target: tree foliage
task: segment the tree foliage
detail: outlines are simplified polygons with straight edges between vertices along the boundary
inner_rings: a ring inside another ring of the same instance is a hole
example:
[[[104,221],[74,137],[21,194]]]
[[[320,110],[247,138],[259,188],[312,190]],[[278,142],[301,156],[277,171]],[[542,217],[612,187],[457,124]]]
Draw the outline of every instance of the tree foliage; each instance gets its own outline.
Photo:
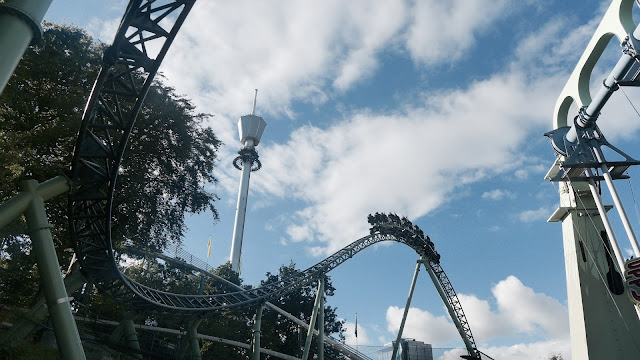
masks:
[[[301,355],[300,348],[304,345],[306,330],[299,327],[281,314],[274,311],[264,311],[263,316],[263,336],[261,343],[264,347],[286,354]],[[272,301],[272,303],[307,323],[310,323],[313,307],[317,292],[317,283],[303,287],[299,290],[283,295]],[[343,326],[344,322],[338,319],[335,308],[325,305],[324,312],[324,330],[327,335],[333,334],[333,336],[343,340]],[[302,272],[296,268],[294,262],[286,266],[281,266],[277,274],[267,273],[266,280],[262,281],[261,285],[278,283],[283,279],[293,276],[299,276]],[[324,296],[328,297],[333,296],[335,289],[332,284],[329,277],[325,275]],[[340,358],[337,352],[325,345],[325,351],[328,357],[334,360]],[[312,345],[310,349],[310,358],[316,353],[316,346]]]
[[[197,113],[189,100],[175,93],[174,89],[164,84],[161,78],[154,81],[129,142],[129,149],[124,158],[113,205],[113,233],[118,241],[126,239],[134,242],[136,246],[159,249],[169,242],[179,242],[186,229],[184,214],[208,210],[217,218],[215,206],[216,195],[205,190],[205,184],[217,183],[212,173],[220,143],[211,129],[202,125],[209,115]],[[29,48],[0,97],[0,203],[16,193],[20,180],[29,179],[44,181],[68,170],[84,107],[99,69],[104,45],[97,43],[82,30],[74,27],[45,24],[44,36],[39,42]],[[29,254],[29,243],[23,222],[19,219],[6,228],[0,230],[0,271],[6,272],[18,266],[9,262],[21,260],[21,268],[32,272],[35,260]],[[72,253],[69,235],[66,198],[62,196],[47,202],[47,210],[61,266],[65,270]],[[0,301],[9,301],[5,294],[12,294],[23,299],[22,305],[26,305],[36,289],[37,279],[35,275],[27,280],[28,284],[20,287],[3,276],[0,282]]]
[[[199,274],[194,274],[178,266],[153,262],[141,262],[125,270],[128,276],[148,286],[164,288],[168,291],[186,294],[197,294],[199,289]],[[306,329],[300,327],[279,313],[265,306],[261,324],[261,347],[293,356],[301,356],[306,336]],[[243,309],[209,314],[204,315],[198,329],[198,333],[248,344],[252,343],[252,328],[257,308],[251,307]],[[270,301],[270,302],[309,324],[317,291],[317,284],[311,284]],[[246,359],[249,354],[248,350],[218,343],[202,341],[201,350],[203,359]],[[151,312],[139,314],[137,322],[151,324],[162,327],[175,328],[185,328],[194,317],[170,316]],[[343,321],[337,318],[336,309],[325,304],[325,334],[344,340],[343,330]],[[277,274],[267,273],[262,285],[277,283],[287,277],[300,275],[301,271],[292,263],[287,266],[281,266]],[[238,291],[234,287],[206,277],[202,287],[204,294],[215,294]],[[211,272],[247,289],[251,286],[242,285],[242,281],[227,263],[216,268]],[[325,277],[325,297],[333,296],[335,290],[329,277]],[[325,346],[325,357],[332,359],[342,359],[341,355],[329,346]],[[310,350],[310,357],[317,353],[316,337]],[[261,358],[268,359],[273,358],[263,354]]]
[[[220,143],[213,132],[202,125],[209,115],[197,113],[189,100],[178,95],[159,78],[153,83],[129,141],[129,147],[123,161],[113,205],[113,233],[117,242],[129,240],[137,247],[161,250],[166,244],[179,242],[185,231],[184,214],[208,210],[217,218],[214,202],[218,197],[204,189],[203,185],[217,182],[212,173]],[[104,45],[97,43],[82,30],[72,27],[46,24],[43,40],[28,49],[0,99],[0,202],[5,201],[16,193],[19,181],[26,179],[46,180],[68,170],[85,103],[100,66]],[[0,231],[0,303],[25,307],[29,306],[38,290],[39,279],[23,220],[19,219]],[[124,271],[129,277],[144,284],[170,292],[196,294],[201,289],[198,276],[175,264],[144,260],[135,262]],[[251,327],[256,308],[210,314],[204,317],[198,329],[199,333],[250,343],[252,334]],[[298,327],[274,311],[264,309],[262,325],[262,346],[283,353],[295,355],[299,354]],[[77,311],[97,318],[119,320],[128,307],[98,292],[89,283],[80,293],[75,294]],[[72,252],[69,236],[66,198],[59,197],[47,202],[47,209],[62,270],[67,268]],[[309,322],[317,289],[314,284],[282,296],[272,302],[305,321]],[[185,329],[194,317],[174,316],[151,312],[137,313],[135,322],[164,327]],[[202,355],[204,359],[246,359],[248,350],[202,341]],[[338,320],[334,308],[325,306],[325,332],[342,338],[342,322]],[[300,273],[293,265],[280,267],[278,274],[267,273],[263,285]],[[201,290],[206,294],[237,291],[232,286],[208,279]],[[242,285],[242,280],[226,263],[213,271],[238,285]],[[330,297],[335,290],[327,277],[325,285],[325,296]],[[330,349],[326,348],[329,357],[336,358]]]

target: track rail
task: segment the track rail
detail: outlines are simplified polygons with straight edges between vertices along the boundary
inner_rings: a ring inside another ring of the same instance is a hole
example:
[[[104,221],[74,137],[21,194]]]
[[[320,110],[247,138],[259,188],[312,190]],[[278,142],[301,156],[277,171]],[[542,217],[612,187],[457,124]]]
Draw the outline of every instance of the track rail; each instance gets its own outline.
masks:
[[[136,297],[126,286],[126,280],[116,268],[111,241],[111,209],[116,181],[127,142],[148,91],[162,61],[184,20],[196,0],[162,1],[131,0],[121,22],[113,43],[105,52],[102,66],[85,109],[73,156],[70,176],[73,186],[69,199],[70,228],[76,252],[81,261],[83,273],[90,278],[100,280],[102,289],[117,297]]]
[[[296,276],[284,279],[278,283],[248,290],[212,295],[191,295],[170,293],[148,287],[125,276],[118,268],[112,242],[111,226],[113,197],[120,167],[128,140],[147,93],[162,61],[183,22],[194,4],[195,0],[160,1],[146,0],[132,0],[126,10],[112,45],[105,52],[102,68],[95,83],[84,112],[71,166],[71,178],[73,186],[69,199],[70,229],[76,252],[84,275],[103,291],[120,301],[130,304],[136,309],[147,308],[174,313],[197,313],[236,309],[261,304],[309,284],[340,265],[367,247],[382,241],[394,241],[407,245],[423,258],[428,260],[468,336],[475,346],[469,327],[455,292],[439,263],[440,257],[428,236],[406,219],[393,215],[375,214],[368,217],[372,226],[370,234],[359,239]]]

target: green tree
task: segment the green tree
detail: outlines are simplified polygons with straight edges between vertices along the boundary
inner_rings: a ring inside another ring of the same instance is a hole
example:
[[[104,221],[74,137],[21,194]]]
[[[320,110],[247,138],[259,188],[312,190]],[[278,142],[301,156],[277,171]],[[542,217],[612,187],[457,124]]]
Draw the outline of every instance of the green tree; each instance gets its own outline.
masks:
[[[116,242],[131,240],[136,246],[149,249],[162,249],[165,244],[179,242],[185,230],[184,214],[208,210],[217,218],[215,207],[216,195],[206,191],[202,184],[217,182],[212,173],[220,143],[213,132],[202,125],[209,115],[197,113],[189,100],[178,95],[159,78],[152,85],[129,142],[129,149],[124,159],[113,204],[114,214],[113,231]],[[0,203],[16,194],[18,181],[33,178],[42,182],[68,169],[85,102],[101,64],[101,55],[104,45],[97,43],[81,29],[46,23],[43,39],[27,51],[0,99]],[[19,219],[0,231],[0,303],[17,306],[29,306],[38,290],[39,280],[23,221]],[[133,279],[152,286],[177,293],[198,293],[199,277],[178,266],[145,261],[134,265],[125,271]],[[199,329],[200,333],[227,338],[246,343],[251,341],[251,322],[256,309],[247,309],[205,315]],[[263,346],[283,353],[298,354],[298,327],[273,311],[265,310],[263,317]],[[66,270],[72,254],[67,224],[67,202],[64,196],[46,203],[62,270]],[[128,307],[94,291],[88,285],[79,307],[97,317],[119,320]],[[311,285],[277,299],[273,302],[308,322],[311,314],[316,288]],[[203,342],[202,351],[204,359],[246,359],[247,350]],[[136,322],[176,328],[185,327],[191,318],[146,312],[138,314]],[[325,331],[342,337],[342,323],[336,319],[335,308],[325,307]],[[268,273],[264,285],[301,272],[292,264],[281,268],[277,275]],[[236,291],[228,285],[206,280],[203,289],[205,294]],[[242,279],[225,264],[214,271],[241,286]],[[328,280],[325,286],[325,296],[332,296],[334,289]]]
[[[263,314],[262,323],[262,335],[261,346],[286,354],[299,355],[300,347],[304,345],[306,329],[299,329],[297,325],[277,312],[266,309]],[[270,302],[309,324],[317,291],[317,284],[310,284],[298,290],[281,296]],[[324,313],[325,317],[324,331],[326,335],[333,335],[340,339],[344,339],[343,321],[338,319],[335,308],[327,306],[325,301]],[[299,276],[302,272],[296,268],[294,262],[286,266],[281,266],[277,274],[267,273],[266,280],[262,281],[260,285],[278,283],[283,279],[293,276]],[[325,297],[333,296],[335,289],[332,284],[329,277],[325,275],[325,286],[324,293]],[[325,345],[325,351],[329,359],[336,359],[342,358],[331,348]],[[310,350],[310,358],[316,353],[315,341]],[[300,340],[299,331],[303,334]]]
[[[113,233],[117,235],[116,241],[127,239],[142,247],[159,248],[170,242],[179,242],[186,229],[184,214],[209,210],[217,218],[215,206],[216,195],[205,190],[204,185],[217,182],[212,172],[220,143],[211,129],[202,125],[209,115],[197,113],[189,100],[177,94],[158,77],[152,85],[129,142],[129,150],[125,155],[113,205]],[[28,49],[0,98],[0,203],[16,193],[19,181],[25,179],[46,180],[68,170],[83,110],[100,66],[104,45],[96,42],[82,30],[74,27],[45,24],[44,37]],[[0,282],[0,302],[27,307],[38,287],[38,279],[22,219],[20,219],[0,231],[0,271],[6,274],[20,268],[26,279],[21,285],[9,277],[2,276]],[[66,197],[60,196],[46,204],[61,267],[65,270],[72,255],[68,224]]]
[[[199,275],[184,268],[166,263],[162,264],[152,261],[144,261],[128,268],[125,273],[135,280],[149,286],[183,294],[197,294],[199,286]],[[285,317],[266,307],[263,312],[261,331],[261,347],[298,357],[301,353],[300,345],[304,345],[306,331]],[[198,328],[198,333],[251,344],[253,320],[257,309],[253,307],[243,309],[205,314]],[[309,324],[317,290],[317,284],[312,284],[270,301],[271,302]],[[223,344],[202,341],[201,350],[203,359],[224,359],[235,360],[246,359],[249,354],[247,350]],[[194,316],[174,316],[152,312],[138,313],[137,322],[151,324],[162,327],[175,328],[186,328]],[[338,320],[335,309],[325,304],[325,334],[344,339],[342,321]],[[282,279],[292,276],[297,276],[301,273],[292,262],[289,266],[281,266],[277,274],[267,273],[262,285],[277,283]],[[203,294],[215,294],[238,291],[233,286],[205,277]],[[232,271],[229,262],[216,268],[211,272],[247,289],[251,286],[244,285],[236,272]],[[329,277],[325,277],[325,297],[331,297],[336,289],[332,285]],[[325,358],[336,359],[343,358],[332,348],[325,345]],[[315,355],[317,347],[314,340],[309,355]],[[272,358],[264,354],[261,358]]]

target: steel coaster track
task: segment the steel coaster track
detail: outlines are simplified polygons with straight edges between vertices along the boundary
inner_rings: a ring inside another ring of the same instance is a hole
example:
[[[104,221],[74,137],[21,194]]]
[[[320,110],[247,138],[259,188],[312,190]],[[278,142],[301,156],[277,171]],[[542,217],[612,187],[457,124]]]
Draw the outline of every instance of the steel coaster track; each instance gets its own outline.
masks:
[[[372,226],[370,235],[363,237],[294,277],[284,279],[278,283],[243,291],[211,295],[190,295],[170,293],[148,287],[125,276],[118,268],[114,254],[111,232],[112,206],[117,177],[128,140],[147,93],[162,61],[177,33],[196,0],[157,1],[151,0],[132,0],[126,10],[112,45],[105,52],[102,66],[85,109],[73,157],[70,176],[73,186],[69,199],[70,228],[74,246],[84,274],[103,291],[120,301],[130,304],[135,308],[148,308],[175,313],[195,313],[236,309],[260,304],[309,284],[349,259],[358,252],[378,242],[390,240],[405,244],[429,262],[466,333],[475,346],[467,321],[454,290],[439,263],[440,256],[434,249],[431,241],[419,228],[393,214],[377,214],[368,218]],[[159,49],[156,54],[150,49]]]
[[[429,265],[436,276],[446,296],[449,303],[454,311],[462,329],[473,348],[477,351],[477,347],[468,322],[456,293],[450,281],[439,263],[429,261]]]
[[[111,241],[111,210],[115,185],[126,144],[148,91],[162,61],[183,22],[196,0],[157,1],[147,0],[131,0],[123,17],[113,43],[105,52],[102,66],[84,111],[71,166],[72,191],[69,197],[70,230],[76,253],[80,259],[83,271],[88,278],[99,279],[104,290],[121,298],[136,298],[135,294],[125,286],[126,281],[118,271],[114,271],[115,263]]]
[[[112,273],[117,270],[119,279],[123,279],[118,289],[127,288],[133,293],[133,298],[123,297],[124,292],[112,293],[113,296],[127,301],[133,301],[135,306],[140,307],[160,308],[166,311],[182,313],[207,312],[238,309],[260,304],[296,290],[312,283],[354,256],[359,252],[372,245],[382,241],[395,241],[406,244],[415,250],[421,256],[432,260],[429,262],[438,263],[439,257],[428,240],[418,238],[412,233],[395,225],[389,225],[375,231],[371,234],[359,239],[325,259],[303,271],[299,275],[283,279],[279,282],[252,289],[221,294],[205,295],[190,295],[170,293],[151,288],[126,277],[116,268],[109,269]],[[100,271],[94,279],[97,284],[101,284],[102,280],[99,276],[105,273]],[[115,278],[112,274],[108,279]]]
[[[140,256],[156,258],[182,266],[191,271],[203,274],[216,280],[238,289],[242,289],[239,285],[235,284],[224,278],[219,276],[200,266],[204,265],[204,262],[181,249],[181,256],[174,255],[172,250],[171,252],[163,251],[162,253],[146,251],[137,249],[131,243],[121,250],[127,253],[132,253]],[[469,325],[459,300],[451,283],[438,261],[439,256],[433,252],[432,260],[428,260],[428,265],[431,267],[447,297],[447,299],[454,311],[464,332],[475,351],[482,354],[485,358],[493,359],[487,355],[480,352],[477,348]],[[354,254],[365,248],[363,242],[367,236],[353,243],[349,246],[350,250],[345,247],[346,253],[355,249],[360,249],[352,254]],[[340,346],[345,346],[351,352],[350,357],[355,356],[362,356],[341,342]],[[384,240],[397,240],[394,238],[385,238]],[[434,245],[427,240],[428,244],[432,247]],[[374,232],[379,230],[374,230],[370,236],[374,236]],[[199,266],[196,262],[203,263]],[[339,351],[345,351],[341,347]],[[369,245],[373,245],[372,241]],[[185,254],[188,258],[184,258]]]

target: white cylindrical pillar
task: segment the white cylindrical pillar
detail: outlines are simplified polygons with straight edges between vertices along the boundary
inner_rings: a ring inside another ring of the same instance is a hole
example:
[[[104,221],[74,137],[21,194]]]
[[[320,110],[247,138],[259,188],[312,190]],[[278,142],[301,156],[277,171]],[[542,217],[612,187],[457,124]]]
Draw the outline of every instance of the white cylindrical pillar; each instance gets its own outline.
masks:
[[[0,5],[0,52],[3,56],[0,56],[0,93],[1,93],[30,43],[41,36],[42,30],[40,25],[46,12],[51,4],[52,0],[8,0]]]
[[[230,258],[232,270],[239,273],[240,271],[240,262],[243,236],[247,203],[249,186],[250,174],[251,173],[252,161],[242,160],[242,170],[239,189],[233,234]]]
[[[244,147],[239,151],[239,155],[234,161],[234,166],[238,169],[242,171],[239,190],[236,212],[230,256],[231,267],[234,272],[241,273],[241,262],[242,248],[248,193],[250,176],[250,172],[259,170],[261,166],[255,147],[259,144],[262,134],[266,126],[266,122],[261,117],[254,115],[255,109],[255,97],[254,99],[253,111],[251,115],[242,116],[238,122],[239,138]]]

